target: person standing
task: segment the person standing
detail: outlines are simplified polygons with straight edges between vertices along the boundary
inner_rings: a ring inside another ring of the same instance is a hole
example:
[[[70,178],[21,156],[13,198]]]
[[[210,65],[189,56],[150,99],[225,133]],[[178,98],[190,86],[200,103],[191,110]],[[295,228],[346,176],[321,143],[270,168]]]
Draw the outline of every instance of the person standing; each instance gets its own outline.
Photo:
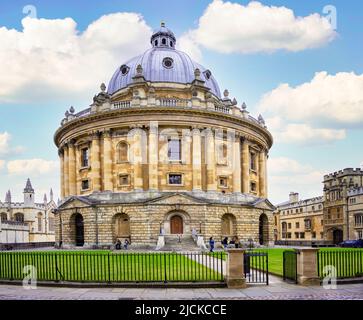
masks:
[[[210,251],[211,252],[213,252],[214,248],[215,241],[214,241],[213,237],[210,237],[209,241]]]

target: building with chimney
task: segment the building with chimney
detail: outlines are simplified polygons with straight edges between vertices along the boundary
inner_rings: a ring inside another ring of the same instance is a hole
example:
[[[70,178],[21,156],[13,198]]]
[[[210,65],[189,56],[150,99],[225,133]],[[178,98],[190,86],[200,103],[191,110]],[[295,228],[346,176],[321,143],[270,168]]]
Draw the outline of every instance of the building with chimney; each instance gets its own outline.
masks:
[[[28,177],[23,193],[24,201],[22,202],[12,202],[11,190],[7,191],[4,202],[0,202],[0,244],[10,244],[36,242],[52,242],[55,240],[54,233],[54,214],[52,210],[56,209],[56,204],[53,198],[54,197],[52,189],[50,189],[49,200],[46,194],[44,193],[43,202],[35,202],[35,191]]]

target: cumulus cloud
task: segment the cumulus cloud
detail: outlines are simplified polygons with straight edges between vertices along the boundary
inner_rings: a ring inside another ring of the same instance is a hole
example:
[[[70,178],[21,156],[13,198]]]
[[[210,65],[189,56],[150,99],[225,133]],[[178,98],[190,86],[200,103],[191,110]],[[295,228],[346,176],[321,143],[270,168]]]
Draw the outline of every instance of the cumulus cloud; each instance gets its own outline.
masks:
[[[12,160],[7,162],[7,170],[10,175],[41,175],[51,173],[58,172],[59,168],[59,165],[57,161],[52,161],[41,159],[30,159]]]
[[[0,49],[0,61],[6,61],[6,72],[0,73],[0,102],[38,101],[42,99],[52,98],[52,102],[56,99],[68,99],[83,98],[87,95],[95,93],[98,89],[100,82],[104,81],[106,84],[117,66],[148,48],[151,30],[141,15],[134,13],[116,13],[103,16],[89,25],[84,32],[79,32],[75,21],[71,18],[59,19],[39,19],[27,17],[22,20],[23,30],[19,31],[0,26],[0,37],[2,41]]]
[[[24,151],[24,148],[21,146],[12,147],[10,143],[12,136],[7,132],[2,132],[4,133],[0,133],[0,156],[5,156],[11,154],[15,154],[20,153]]]
[[[288,200],[288,194],[292,191],[298,192],[305,198],[313,197],[322,195],[322,184],[321,182],[323,178],[324,172],[315,168],[309,164],[303,164],[296,160],[286,157],[278,157],[274,158],[270,158],[268,162],[269,186],[269,196],[275,204]]]
[[[223,53],[241,53],[272,52],[278,50],[285,50],[294,52],[322,46],[330,42],[336,37],[336,33],[327,18],[315,13],[305,17],[296,17],[293,11],[285,7],[267,6],[255,1],[250,2],[246,5],[218,0],[214,0],[206,9],[202,16],[199,19],[197,28],[186,33],[184,37],[189,39],[189,44],[197,47],[199,45],[212,50]]]
[[[280,85],[276,88],[264,94],[258,103],[257,109],[266,117],[266,122],[270,129],[274,134],[277,141],[288,143],[327,143],[346,138],[346,130],[356,128],[363,129],[363,75],[358,75],[353,72],[342,72],[332,75],[324,71],[315,74],[311,81],[293,87],[286,83]]]

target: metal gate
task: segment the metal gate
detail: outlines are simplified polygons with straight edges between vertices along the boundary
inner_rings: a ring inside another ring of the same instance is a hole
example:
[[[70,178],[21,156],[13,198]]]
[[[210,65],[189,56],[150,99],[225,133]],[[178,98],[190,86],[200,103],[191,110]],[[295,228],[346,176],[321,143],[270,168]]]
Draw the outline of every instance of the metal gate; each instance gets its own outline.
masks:
[[[244,271],[246,282],[251,283],[264,283],[269,284],[268,267],[268,254],[265,252],[259,252],[247,251],[244,255]]]
[[[297,256],[298,252],[289,250],[290,251],[284,251],[283,254],[283,280],[286,281],[292,282],[297,284]]]

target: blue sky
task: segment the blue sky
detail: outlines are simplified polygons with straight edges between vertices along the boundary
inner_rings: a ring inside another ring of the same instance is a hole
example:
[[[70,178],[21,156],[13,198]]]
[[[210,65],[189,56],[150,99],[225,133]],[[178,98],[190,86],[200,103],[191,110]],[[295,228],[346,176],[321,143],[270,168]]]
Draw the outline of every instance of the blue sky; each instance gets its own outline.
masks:
[[[66,109],[73,105],[78,111],[89,105],[101,82],[108,83],[114,70],[126,60],[147,48],[150,29],[156,29],[163,19],[174,32],[180,43],[193,43],[183,48],[195,58],[212,71],[223,91],[226,87],[239,104],[245,101],[251,114],[256,117],[261,112],[275,138],[275,143],[270,152],[269,181],[270,200],[275,203],[285,200],[291,190],[299,192],[304,198],[322,194],[322,174],[348,167],[359,167],[363,161],[362,135],[363,94],[362,85],[363,63],[363,2],[357,1],[262,1],[256,20],[249,19],[244,29],[237,23],[226,32],[229,21],[240,21],[242,14],[253,11],[248,9],[249,1],[232,1],[238,10],[228,11],[227,1],[217,0],[225,16],[215,19],[213,25],[208,25],[212,12],[211,1],[182,0],[178,1],[42,1],[9,1],[0,3],[0,37],[10,40],[0,45],[0,56],[3,66],[0,70],[0,149],[0,198],[3,202],[6,190],[10,188],[15,200],[21,200],[26,178],[30,177],[37,192],[36,196],[39,202],[51,186],[58,195],[57,149],[53,142],[53,135]],[[88,43],[78,39],[77,45],[83,50],[90,48],[96,51],[94,55],[86,50],[85,67],[79,67],[73,49],[58,49],[64,44],[87,33],[89,26],[105,15],[109,15],[108,26],[102,20],[98,25],[101,35],[89,32]],[[328,15],[322,11],[326,5],[335,6],[337,15],[337,28],[327,31],[319,24],[306,19],[306,24],[314,34],[299,35],[300,20],[317,13],[320,21]],[[57,30],[67,30],[47,35],[34,21],[24,26],[22,20],[25,16],[23,7],[30,4],[36,9],[36,19],[54,20]],[[124,12],[141,14],[141,21],[136,21],[131,33],[121,27],[123,17],[112,15]],[[119,43],[116,47],[105,41],[105,47],[110,49],[110,58],[96,45],[102,40],[104,34]],[[276,14],[276,30],[269,34],[268,22],[263,13],[267,7],[269,16]],[[283,16],[282,6],[291,10],[296,19],[287,23]],[[54,75],[63,64],[69,68],[63,77]],[[215,41],[219,30],[226,33],[226,42]],[[77,25],[73,35],[67,28],[73,24],[65,18],[71,18]],[[220,28],[212,33],[203,33],[209,27]],[[314,79],[316,73],[326,72],[326,76]],[[281,90],[281,83],[286,84],[290,90]],[[268,48],[273,42],[278,43],[276,48]],[[28,54],[28,48],[32,48],[32,55]],[[26,28],[33,33],[24,33]],[[315,40],[320,31],[322,36]],[[11,30],[17,30],[16,37]],[[291,27],[291,33],[285,31]]]

